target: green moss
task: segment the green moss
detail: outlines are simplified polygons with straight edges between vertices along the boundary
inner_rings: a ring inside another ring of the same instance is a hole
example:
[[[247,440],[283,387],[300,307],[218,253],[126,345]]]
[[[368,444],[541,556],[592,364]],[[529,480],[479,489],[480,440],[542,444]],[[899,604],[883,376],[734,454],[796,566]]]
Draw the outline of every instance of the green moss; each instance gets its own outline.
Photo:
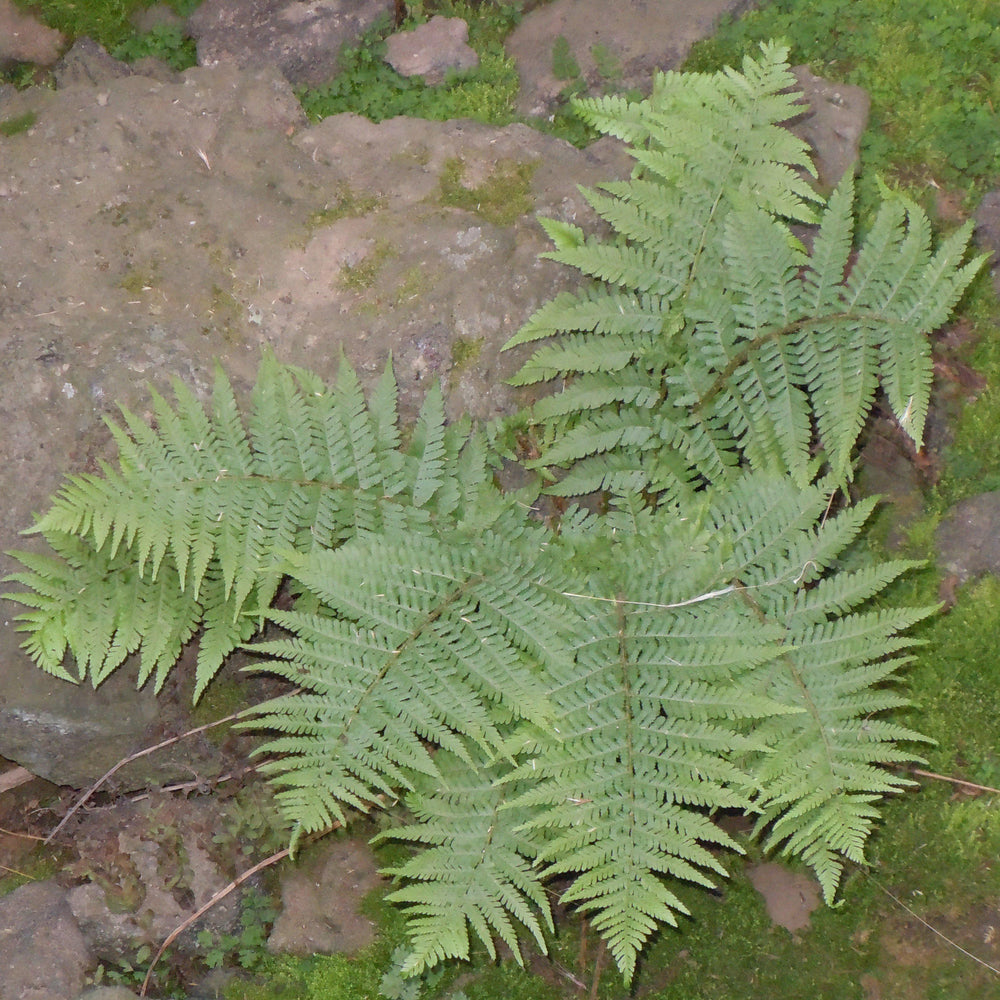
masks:
[[[380,276],[385,262],[390,258],[396,255],[397,251],[388,241],[378,240],[372,250],[360,261],[354,265],[346,265],[341,268],[340,277],[340,285],[345,289],[356,292],[363,292],[372,288]]]
[[[20,115],[0,120],[0,136],[9,137],[25,132],[31,128],[37,121],[37,114],[31,110]]]
[[[459,208],[473,212],[494,225],[510,225],[522,216],[532,211],[534,204],[531,182],[538,162],[520,162],[509,159],[499,160],[489,178],[481,184],[471,188],[464,185],[465,163],[461,158],[450,158],[445,161],[440,179],[439,198],[442,205]]]
[[[156,278],[155,272],[129,267],[118,285],[129,295],[136,296],[149,291],[155,286]]]
[[[393,298],[393,306],[397,308],[412,300],[419,298],[429,287],[429,279],[420,265],[414,265],[405,272]]]
[[[456,372],[461,371],[473,364],[479,357],[485,342],[485,337],[472,339],[466,338],[457,338],[453,341],[451,349],[451,361],[452,367]]]
[[[384,199],[372,194],[360,194],[345,183],[338,185],[331,199],[326,202],[322,208],[312,212],[307,221],[307,231],[310,238],[317,229],[331,225],[345,218],[363,216],[384,207]]]

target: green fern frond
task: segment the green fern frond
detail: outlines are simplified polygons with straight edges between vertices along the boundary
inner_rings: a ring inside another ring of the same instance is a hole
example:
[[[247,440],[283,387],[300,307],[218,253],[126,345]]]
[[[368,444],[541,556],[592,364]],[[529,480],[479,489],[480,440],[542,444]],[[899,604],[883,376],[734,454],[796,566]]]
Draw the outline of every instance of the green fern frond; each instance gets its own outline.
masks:
[[[901,425],[920,447],[932,373],[927,334],[943,322],[984,261],[965,258],[971,230],[966,226],[932,250],[928,218],[917,206],[893,194],[885,203],[854,258],[853,180],[845,178],[820,213],[809,253],[791,231],[789,221],[817,221],[810,203],[821,201],[792,169],[809,165],[805,146],[779,125],[798,111],[783,48],[765,45],[758,60],[746,59],[741,73],[660,76],[651,99],[630,103],[601,99],[579,102],[580,113],[593,127],[629,138],[637,165],[633,178],[586,192],[593,210],[616,232],[612,241],[584,237],[578,228],[549,223],[557,248],[548,255],[596,282],[575,295],[564,293],[541,308],[507,346],[549,338],[512,380],[518,386],[561,377],[566,382],[555,401],[540,403],[535,418],[550,424],[559,444],[544,451],[538,466],[562,467],[585,462],[585,470],[552,488],[565,496],[566,482],[592,489],[616,480],[618,466],[632,468],[648,492],[700,478],[714,484],[740,466],[787,473],[807,485],[817,452],[840,481],[850,478],[854,448],[881,384]],[[630,402],[612,376],[626,365],[642,372],[643,393]],[[658,446],[635,443],[638,422],[663,428]],[[691,466],[688,473],[659,473],[663,449]],[[592,449],[585,448],[586,435],[597,428]],[[618,422],[623,425],[619,441],[611,443]]]
[[[335,551],[319,551],[294,560],[294,578],[324,610],[323,615],[271,612],[271,618],[296,636],[250,647],[270,658],[259,667],[284,676],[321,697],[304,699],[298,695],[271,701],[255,712],[254,726],[297,735],[264,748],[288,755],[267,767],[278,783],[294,791],[280,796],[290,819],[303,831],[321,830],[343,814],[328,810],[331,799],[357,806],[403,781],[399,766],[437,774],[420,741],[429,740],[470,762],[469,740],[488,756],[502,753],[506,737],[502,726],[513,719],[526,719],[543,728],[551,726],[547,691],[535,665],[568,656],[564,634],[576,625],[574,610],[538,584],[537,561],[545,552],[538,526],[496,535],[456,533],[446,540],[427,534],[363,536]],[[324,789],[313,803],[308,797],[311,784]],[[359,757],[367,762],[364,777],[353,769]],[[370,775],[381,770],[388,777],[375,780]]]
[[[518,931],[511,918],[530,933],[544,954],[547,950],[545,933],[554,931],[548,895],[529,861],[533,847],[518,828],[528,816],[523,810],[508,807],[508,800],[520,790],[516,784],[503,784],[504,768],[477,757],[473,766],[443,751],[434,757],[439,776],[432,782],[418,779],[406,801],[415,821],[381,834],[378,839],[390,839],[428,846],[403,864],[384,872],[405,883],[386,898],[406,905],[412,950],[403,967],[403,975],[417,975],[447,958],[468,959],[470,926],[495,959],[494,935],[505,941],[518,963],[523,965]]]
[[[29,534],[41,534],[64,560],[41,564],[19,555],[30,571],[10,578],[38,591],[7,595],[33,610],[17,620],[29,637],[24,646],[42,668],[66,677],[60,661],[68,651],[76,658],[79,676],[98,684],[128,656],[138,652],[140,684],[152,676],[158,690],[185,642],[202,630],[195,691],[197,698],[228,654],[255,633],[287,570],[283,555],[335,547],[361,532],[415,528],[438,516],[446,524],[472,510],[480,523],[488,523],[504,505],[496,502],[481,443],[470,445],[467,427],[445,427],[440,391],[431,390],[405,448],[398,427],[395,381],[388,367],[368,406],[357,375],[344,363],[332,392],[310,373],[284,366],[265,354],[248,413],[244,419],[227,378],[217,371],[211,406],[207,412],[188,389],[177,383],[173,405],[154,392],[155,427],[123,409],[123,425],[110,425],[119,450],[118,466],[103,465],[101,475],[71,476]]]
[[[900,744],[923,738],[902,726],[879,719],[880,713],[906,706],[906,700],[886,686],[908,659],[896,654],[915,643],[901,634],[936,608],[915,608],[855,611],[913,565],[902,560],[851,574],[827,570],[858,532],[873,504],[858,505],[813,527],[825,491],[819,485],[802,498],[785,483],[786,500],[782,503],[780,480],[769,489],[754,476],[754,492],[727,498],[716,517],[720,527],[740,515],[733,567],[739,563],[740,594],[763,622],[779,624],[786,630],[782,653],[755,673],[759,693],[801,711],[764,718],[754,733],[768,744],[769,752],[746,759],[757,792],[754,802],[760,814],[757,830],[769,829],[766,849],[782,844],[786,853],[798,855],[815,869],[827,900],[833,902],[845,857],[858,863],[878,812],[870,803],[910,783],[884,766],[919,760]]]

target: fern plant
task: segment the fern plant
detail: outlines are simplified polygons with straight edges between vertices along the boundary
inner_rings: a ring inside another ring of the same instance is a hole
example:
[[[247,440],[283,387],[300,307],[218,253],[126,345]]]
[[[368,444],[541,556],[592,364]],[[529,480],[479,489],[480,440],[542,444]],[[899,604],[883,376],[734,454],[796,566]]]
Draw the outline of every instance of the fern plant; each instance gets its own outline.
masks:
[[[413,844],[414,854],[391,870],[409,920],[411,950],[401,971],[418,976],[444,959],[468,958],[474,936],[493,954],[499,937],[520,961],[524,934],[544,950],[553,925],[548,892],[556,882],[605,939],[626,981],[651,933],[685,913],[677,882],[711,886],[738,845],[717,822],[722,809],[752,814],[767,845],[808,862],[832,902],[846,861],[861,863],[881,797],[908,783],[891,765],[913,760],[913,734],[891,713],[906,703],[895,684],[908,655],[907,629],[934,609],[880,607],[883,590],[912,564],[899,560],[847,571],[839,562],[873,508],[838,497],[878,385],[918,443],[929,391],[926,331],[943,320],[981,261],[964,262],[966,229],[932,251],[926,217],[892,196],[858,250],[853,247],[850,179],[823,205],[801,178],[806,150],[779,125],[794,109],[784,51],[771,45],[740,74],[659,77],[650,101],[605,100],[581,105],[589,123],[634,144],[636,176],[588,197],[619,235],[610,244],[550,221],[556,257],[597,281],[540,309],[516,340],[549,338],[520,373],[521,384],[561,377],[563,390],[536,403],[532,416],[546,445],[538,467],[567,466],[554,492],[608,491],[606,515],[570,508],[555,522],[535,515],[535,491],[506,494],[495,485],[489,442],[504,439],[499,429],[445,424],[440,389],[431,389],[416,424],[401,431],[391,366],[368,399],[346,363],[335,387],[266,356],[246,414],[221,372],[207,411],[179,384],[172,405],[155,396],[155,427],[124,412],[117,467],[71,478],[34,528],[54,554],[18,553],[24,646],[40,666],[64,678],[98,683],[135,653],[141,681],[161,685],[186,641],[200,636],[196,697],[230,651],[243,644],[258,656],[256,668],[289,679],[295,691],[246,712],[246,724],[270,733],[265,768],[299,837],[400,798],[408,809],[382,836]],[[271,607],[284,580],[296,596],[290,611]],[[811,236],[792,236],[790,222],[815,224]]]
[[[594,210],[617,234],[611,241],[586,237],[580,227],[552,220],[542,222],[556,247],[548,256],[595,280],[581,291],[563,293],[537,311],[507,346],[545,340],[514,380],[522,386],[562,378],[570,384],[535,405],[534,414],[551,442],[534,465],[570,469],[550,491],[569,497],[601,489],[649,489],[683,502],[705,481],[720,482],[741,467],[786,471],[802,484],[812,481],[819,446],[827,469],[841,478],[850,474],[853,449],[880,385],[903,430],[921,447],[932,374],[928,333],[942,325],[985,258],[963,262],[973,227],[968,222],[933,251],[929,220],[916,204],[890,193],[860,247],[854,247],[853,177],[848,174],[825,206],[800,176],[812,170],[805,144],[779,125],[798,112],[786,47],[763,45],[760,61],[745,59],[743,74],[658,74],[650,99],[633,102],[614,96],[576,102],[581,117],[596,130],[629,140],[636,165],[630,180],[583,191]],[[792,223],[817,223],[806,242],[792,231]]]

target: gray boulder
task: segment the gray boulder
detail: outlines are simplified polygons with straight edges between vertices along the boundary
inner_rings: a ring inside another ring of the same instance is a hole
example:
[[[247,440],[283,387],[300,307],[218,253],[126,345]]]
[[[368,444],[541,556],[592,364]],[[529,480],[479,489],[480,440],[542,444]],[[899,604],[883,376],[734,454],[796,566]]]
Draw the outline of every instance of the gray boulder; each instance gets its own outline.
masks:
[[[0,900],[0,1000],[73,1000],[83,989],[85,976],[95,963],[66,900],[64,890],[53,882],[36,882],[18,888]]]
[[[15,63],[31,63],[45,67],[52,65],[58,58],[66,43],[65,37],[58,31],[48,27],[22,9],[11,0],[0,0],[0,70],[10,69]]]
[[[1000,490],[972,496],[958,503],[944,516],[937,530],[938,563],[942,570],[955,576],[960,583],[987,573],[1000,576]]]
[[[268,949],[273,953],[289,953],[299,955],[346,953],[353,954],[370,944],[375,939],[375,923],[361,914],[361,903],[366,895],[385,882],[377,871],[377,864],[371,848],[361,840],[333,834],[311,848],[298,866],[283,870],[281,882],[281,909],[268,940]]]
[[[857,168],[862,135],[867,127],[870,109],[870,97],[864,89],[853,85],[830,82],[811,73],[807,67],[799,66],[792,69],[803,95],[803,102],[809,109],[789,126],[813,149],[820,188],[827,193],[834,188],[847,170]]]
[[[196,41],[199,66],[213,66],[222,61],[233,62],[242,68],[277,67],[292,84],[319,87],[337,75],[339,53],[343,44],[355,42],[374,22],[379,15],[387,13],[392,5],[386,0],[317,0],[307,3],[300,0],[205,0],[188,20],[188,31]]]
[[[978,246],[983,250],[992,254],[989,264],[994,287],[1000,296],[1000,190],[995,190],[985,194],[975,212],[975,239]]]
[[[437,14],[426,23],[408,31],[398,32],[387,38],[386,61],[401,75],[406,77],[421,76],[425,83],[432,86],[441,83],[449,70],[463,71],[475,68],[479,62],[478,54],[468,45],[469,23],[461,18],[448,18]]]
[[[518,110],[527,116],[547,116],[554,110],[567,81],[556,76],[553,65],[553,49],[560,36],[567,41],[569,53],[578,65],[583,79],[589,89],[599,88],[610,70],[617,86],[648,91],[653,71],[675,69],[685,60],[695,42],[710,36],[722,15],[739,15],[757,4],[752,0],[656,0],[617,0],[611,9],[606,0],[558,0],[532,9],[507,39],[506,52],[515,60],[521,83]]]

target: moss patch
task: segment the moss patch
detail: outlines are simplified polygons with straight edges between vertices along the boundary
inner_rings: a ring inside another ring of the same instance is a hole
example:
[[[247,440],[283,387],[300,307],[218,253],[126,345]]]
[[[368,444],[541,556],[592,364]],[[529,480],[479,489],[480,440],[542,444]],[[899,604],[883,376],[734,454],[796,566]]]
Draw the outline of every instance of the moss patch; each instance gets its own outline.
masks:
[[[9,137],[25,132],[31,128],[37,121],[37,114],[31,110],[23,114],[0,120],[0,136]]]
[[[374,286],[380,275],[386,261],[398,253],[388,241],[378,240],[372,250],[360,261],[354,265],[346,265],[341,268],[340,279],[340,285],[345,289],[360,293],[368,290]]]
[[[534,199],[531,187],[531,180],[538,165],[537,161],[524,163],[509,159],[500,159],[489,177],[482,183],[474,187],[468,187],[463,182],[467,164],[460,158],[449,158],[445,162],[440,179],[440,203],[445,206],[458,208],[475,213],[486,221],[499,226],[509,225],[534,209]]]

